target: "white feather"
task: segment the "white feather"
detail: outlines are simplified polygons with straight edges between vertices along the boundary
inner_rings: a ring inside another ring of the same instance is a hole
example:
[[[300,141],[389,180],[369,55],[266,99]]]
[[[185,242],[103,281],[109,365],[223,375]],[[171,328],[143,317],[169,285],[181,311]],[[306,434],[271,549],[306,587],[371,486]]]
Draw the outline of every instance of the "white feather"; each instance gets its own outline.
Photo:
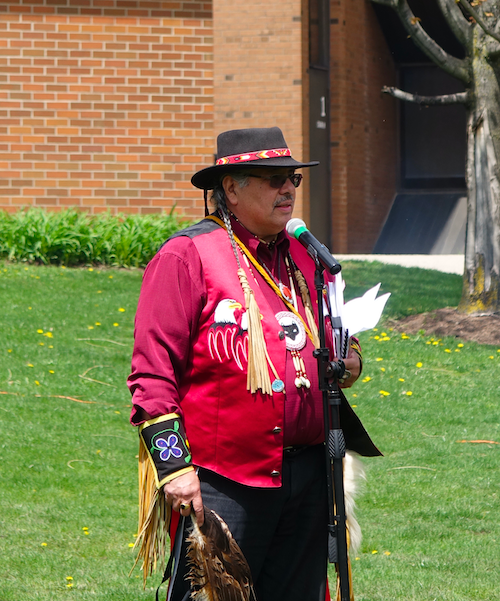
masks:
[[[344,460],[343,468],[344,470],[344,489],[346,513],[350,544],[350,552],[355,553],[359,550],[362,539],[362,535],[361,528],[356,518],[355,512],[356,504],[355,500],[360,490],[361,483],[366,480],[364,467],[359,455],[351,451],[347,451]]]

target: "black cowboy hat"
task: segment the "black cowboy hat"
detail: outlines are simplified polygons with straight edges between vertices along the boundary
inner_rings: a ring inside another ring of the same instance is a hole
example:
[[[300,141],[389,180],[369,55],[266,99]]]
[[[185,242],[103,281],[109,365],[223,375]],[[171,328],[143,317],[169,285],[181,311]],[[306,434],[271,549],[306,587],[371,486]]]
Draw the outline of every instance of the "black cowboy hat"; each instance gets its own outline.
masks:
[[[282,131],[277,127],[270,128],[255,128],[225,131],[217,137],[217,152],[215,164],[201,170],[194,174],[191,180],[192,184],[201,189],[207,190],[215,188],[220,182],[223,175],[235,170],[250,169],[257,167],[286,167],[293,168],[310,167],[318,165],[318,161],[303,163],[297,161],[291,157],[291,153],[285,141]]]

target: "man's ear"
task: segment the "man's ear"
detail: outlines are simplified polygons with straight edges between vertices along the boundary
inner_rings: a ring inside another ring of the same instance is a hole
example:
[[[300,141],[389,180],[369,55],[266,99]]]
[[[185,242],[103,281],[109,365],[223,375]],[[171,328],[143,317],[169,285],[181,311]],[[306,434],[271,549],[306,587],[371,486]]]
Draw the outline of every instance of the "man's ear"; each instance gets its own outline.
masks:
[[[238,202],[238,196],[237,191],[239,190],[239,186],[237,182],[230,175],[226,175],[222,181],[222,185],[224,189],[227,201],[233,207],[237,206]]]

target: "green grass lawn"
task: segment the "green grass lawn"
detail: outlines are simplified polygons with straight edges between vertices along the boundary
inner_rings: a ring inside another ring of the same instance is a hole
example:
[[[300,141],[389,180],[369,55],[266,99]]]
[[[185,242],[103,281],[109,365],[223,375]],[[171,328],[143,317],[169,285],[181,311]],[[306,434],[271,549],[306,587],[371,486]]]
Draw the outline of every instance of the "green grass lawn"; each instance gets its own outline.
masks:
[[[132,549],[137,519],[137,437],[128,423],[130,399],[125,383],[129,371],[133,337],[133,321],[142,275],[140,270],[78,269],[0,264],[0,416],[2,437],[0,456],[0,601],[79,599],[101,601],[152,600],[160,575],[143,590],[139,569],[129,576],[135,555]],[[357,507],[364,535],[362,549],[353,560],[354,589],[357,601],[500,601],[498,581],[500,529],[498,468],[500,445],[457,442],[464,440],[500,440],[498,412],[498,379],[500,355],[497,349],[452,339],[434,340],[426,334],[406,337],[381,326],[361,336],[365,357],[363,377],[347,395],[385,457],[364,460],[368,479]],[[349,296],[357,296],[379,281],[391,295],[385,316],[396,317],[444,306],[456,306],[460,297],[461,277],[430,271],[355,262],[343,264]]]

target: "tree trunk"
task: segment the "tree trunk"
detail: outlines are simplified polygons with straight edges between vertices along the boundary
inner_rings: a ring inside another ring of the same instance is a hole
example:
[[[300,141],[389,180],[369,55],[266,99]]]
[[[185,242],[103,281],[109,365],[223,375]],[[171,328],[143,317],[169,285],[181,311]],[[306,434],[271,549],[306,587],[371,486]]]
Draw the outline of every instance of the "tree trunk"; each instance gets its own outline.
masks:
[[[463,313],[488,314],[500,311],[500,82],[500,60],[498,43],[486,35],[479,27],[475,27],[473,43],[471,72],[472,78],[470,88],[472,101],[468,115],[467,172],[468,206],[464,277],[462,297],[458,309]]]

